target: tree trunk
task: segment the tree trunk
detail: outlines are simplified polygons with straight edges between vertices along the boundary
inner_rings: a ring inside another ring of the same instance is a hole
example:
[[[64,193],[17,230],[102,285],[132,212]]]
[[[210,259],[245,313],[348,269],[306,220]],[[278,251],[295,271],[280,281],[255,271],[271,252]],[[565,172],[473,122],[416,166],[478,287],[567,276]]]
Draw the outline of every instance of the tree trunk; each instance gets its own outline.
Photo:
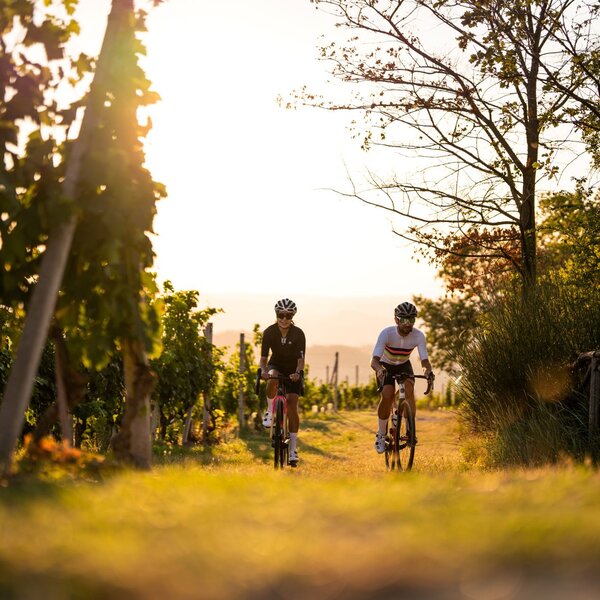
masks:
[[[151,369],[141,342],[125,340],[122,345],[125,384],[126,390],[126,406],[120,430],[113,440],[113,447],[116,457],[120,461],[142,469],[150,469],[152,462],[152,453],[150,423],[150,397],[157,379]]]
[[[532,173],[525,172],[523,189],[524,187],[523,198],[520,213],[520,222],[523,286],[524,297],[527,297],[529,291],[535,286],[537,273],[536,264],[536,247],[535,196],[535,170],[531,169]]]
[[[65,403],[65,412],[70,412],[84,400],[88,381],[88,377],[73,367],[70,363],[65,343],[58,329],[53,335],[55,346],[57,386],[57,391],[60,386],[64,387]],[[60,405],[56,402],[49,406],[39,421],[37,426],[33,433],[33,439],[36,443],[49,434],[52,428],[59,418],[60,414]],[[63,439],[72,439],[72,427],[63,423],[64,415],[61,421],[61,428],[63,432]]]

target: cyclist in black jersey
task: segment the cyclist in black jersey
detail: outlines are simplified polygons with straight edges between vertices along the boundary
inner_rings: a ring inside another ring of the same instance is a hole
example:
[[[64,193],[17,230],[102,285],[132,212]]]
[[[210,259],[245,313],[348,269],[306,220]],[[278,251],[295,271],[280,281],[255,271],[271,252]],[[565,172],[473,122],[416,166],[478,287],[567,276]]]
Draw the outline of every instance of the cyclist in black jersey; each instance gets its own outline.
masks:
[[[287,404],[290,438],[289,458],[290,464],[294,465],[298,464],[297,439],[299,424],[298,403],[302,388],[302,379],[304,371],[306,344],[305,336],[302,330],[294,324],[293,319],[297,311],[297,306],[292,300],[285,298],[275,303],[276,322],[265,329],[263,333],[260,362],[260,367],[263,379],[267,380],[267,397],[268,407],[262,423],[266,427],[271,427],[273,402],[277,389],[277,380],[268,380],[269,374],[273,375],[280,374],[289,376],[291,382],[287,387]]]

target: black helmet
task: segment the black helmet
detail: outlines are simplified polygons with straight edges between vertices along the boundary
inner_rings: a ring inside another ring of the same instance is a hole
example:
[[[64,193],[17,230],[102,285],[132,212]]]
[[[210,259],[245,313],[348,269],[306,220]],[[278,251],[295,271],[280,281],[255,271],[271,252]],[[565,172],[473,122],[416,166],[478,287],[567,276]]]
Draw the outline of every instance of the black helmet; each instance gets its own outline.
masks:
[[[415,318],[417,315],[417,309],[412,303],[408,302],[404,302],[395,307],[394,313],[396,318]]]
[[[278,301],[277,302],[274,307],[276,312],[290,312],[295,315],[297,311],[297,307],[295,303],[291,299],[285,298]]]

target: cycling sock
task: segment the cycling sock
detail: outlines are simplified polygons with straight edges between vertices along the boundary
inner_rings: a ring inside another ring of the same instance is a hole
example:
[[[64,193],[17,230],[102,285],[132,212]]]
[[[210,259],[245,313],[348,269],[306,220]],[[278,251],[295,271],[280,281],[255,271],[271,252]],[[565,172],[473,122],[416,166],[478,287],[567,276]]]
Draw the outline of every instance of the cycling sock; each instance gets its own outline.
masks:
[[[291,433],[290,431],[289,435],[290,441],[290,451],[296,451],[297,439],[298,434],[296,433]]]
[[[272,413],[274,398],[268,398],[267,396],[267,405],[268,405],[267,409],[269,413]]]
[[[385,435],[386,433],[388,420],[379,418],[378,421],[378,433],[382,435]]]

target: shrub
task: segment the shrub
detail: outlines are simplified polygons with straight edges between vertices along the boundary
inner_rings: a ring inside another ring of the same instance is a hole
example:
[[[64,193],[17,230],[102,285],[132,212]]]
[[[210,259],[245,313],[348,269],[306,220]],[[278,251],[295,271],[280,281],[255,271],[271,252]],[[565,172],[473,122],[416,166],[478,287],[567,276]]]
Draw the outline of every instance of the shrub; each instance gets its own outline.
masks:
[[[491,302],[475,327],[472,342],[460,358],[463,374],[461,382],[462,411],[472,430],[486,435],[491,462],[531,464],[555,460],[562,452],[581,458],[586,447],[586,400],[574,391],[576,385],[568,366],[580,353],[600,348],[600,300],[596,297],[547,279],[539,284],[525,302],[517,289],[505,290]]]

